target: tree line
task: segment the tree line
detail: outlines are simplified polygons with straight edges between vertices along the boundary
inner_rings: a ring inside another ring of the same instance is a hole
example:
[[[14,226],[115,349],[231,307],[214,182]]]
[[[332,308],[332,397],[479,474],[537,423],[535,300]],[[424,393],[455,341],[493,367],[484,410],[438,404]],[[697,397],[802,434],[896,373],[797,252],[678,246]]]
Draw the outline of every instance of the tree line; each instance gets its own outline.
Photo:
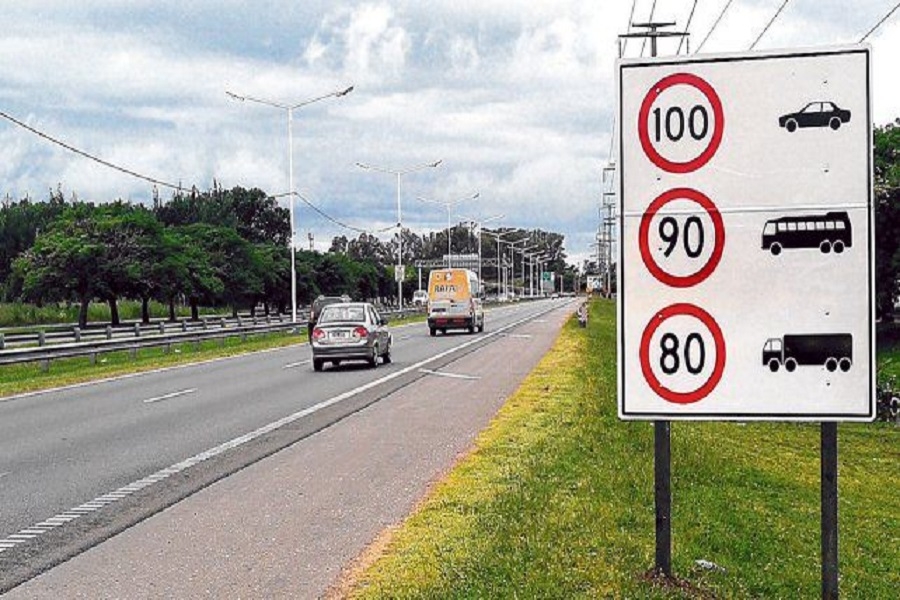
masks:
[[[174,321],[177,303],[189,304],[193,319],[198,318],[199,306],[228,307],[234,314],[243,309],[285,312],[290,303],[290,213],[262,190],[237,187],[226,191],[215,183],[210,191],[177,192],[165,203],[156,196],[151,207],[121,201],[95,204],[73,198],[67,202],[59,188],[45,201],[7,199],[0,207],[0,298],[6,302],[73,302],[79,306],[79,323],[86,326],[89,303],[96,301],[108,303],[113,324],[119,324],[117,304],[122,298],[141,301],[143,322],[148,322],[151,299],[167,304],[170,319]],[[385,243],[369,233],[362,233],[355,239],[335,236],[327,253],[296,250],[297,300],[306,305],[319,294],[346,294],[357,299],[395,299],[394,266],[399,236]],[[415,278],[415,260],[441,259],[447,248],[446,232],[417,235],[403,228],[403,259],[407,279]],[[566,270],[562,235],[546,232],[509,229],[499,231],[506,241],[529,238],[553,257],[551,269]],[[477,237],[465,227],[452,228],[453,253],[476,253]],[[496,248],[486,236],[481,243],[484,260],[496,259]],[[411,295],[413,286],[404,286],[405,295]]]

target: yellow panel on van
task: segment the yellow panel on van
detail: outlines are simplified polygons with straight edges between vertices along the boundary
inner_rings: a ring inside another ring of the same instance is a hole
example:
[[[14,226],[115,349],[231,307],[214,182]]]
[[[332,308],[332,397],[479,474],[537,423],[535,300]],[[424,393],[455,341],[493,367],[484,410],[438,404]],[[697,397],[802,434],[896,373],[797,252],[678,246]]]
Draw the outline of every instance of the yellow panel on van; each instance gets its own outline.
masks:
[[[445,333],[451,329],[464,329],[473,334],[476,329],[481,333],[484,328],[484,312],[481,297],[481,286],[476,274],[468,269],[451,269],[434,270],[430,273],[428,289],[428,312],[427,323],[432,337],[439,331]]]

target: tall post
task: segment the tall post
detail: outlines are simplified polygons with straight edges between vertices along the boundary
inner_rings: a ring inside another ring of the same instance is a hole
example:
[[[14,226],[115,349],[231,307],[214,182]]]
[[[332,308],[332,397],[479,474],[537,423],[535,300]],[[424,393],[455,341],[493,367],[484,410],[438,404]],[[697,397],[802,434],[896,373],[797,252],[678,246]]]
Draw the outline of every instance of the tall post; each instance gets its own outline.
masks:
[[[295,254],[296,250],[295,235],[294,196],[293,159],[292,123],[293,117],[293,107],[287,108],[288,130],[289,160],[289,208],[290,216],[289,221],[291,230],[290,241],[291,291],[292,323],[296,323],[297,319],[297,295]]]
[[[670,421],[654,421],[654,462],[656,525],[656,571],[668,577],[672,576],[671,563],[671,494],[670,479],[671,467]],[[675,22],[652,22],[650,23],[632,23],[633,27],[646,28],[644,32],[620,35],[619,39],[638,38],[651,38],[651,57],[657,57],[657,37],[687,36],[686,32],[670,32],[658,31],[663,27],[675,26]],[[607,275],[609,278],[609,265],[607,265]]]
[[[451,242],[451,205],[449,202],[447,205],[447,222],[448,244],[448,268],[452,268],[452,262],[451,255],[452,257]]]
[[[403,299],[402,295],[403,285],[403,280],[404,276],[402,262],[402,248],[403,244],[402,235],[401,191],[401,172],[396,172],[397,182],[397,204],[398,226],[398,244],[397,269],[395,276],[398,286],[398,307],[402,312],[403,306]]]
[[[822,596],[823,600],[836,600],[838,596],[838,532],[837,437],[837,422],[822,422],[820,436],[821,442],[821,514]]]

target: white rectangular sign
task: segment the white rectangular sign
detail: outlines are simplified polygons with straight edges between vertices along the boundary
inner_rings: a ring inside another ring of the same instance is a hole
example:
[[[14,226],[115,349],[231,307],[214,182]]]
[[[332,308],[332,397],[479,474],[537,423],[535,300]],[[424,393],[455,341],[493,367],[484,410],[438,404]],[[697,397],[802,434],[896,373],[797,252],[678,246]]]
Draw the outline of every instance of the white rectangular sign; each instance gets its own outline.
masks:
[[[622,419],[811,420],[872,420],[874,416],[874,258],[869,47],[854,46],[814,50],[646,60],[622,60],[618,64],[620,142],[619,373],[619,414]]]

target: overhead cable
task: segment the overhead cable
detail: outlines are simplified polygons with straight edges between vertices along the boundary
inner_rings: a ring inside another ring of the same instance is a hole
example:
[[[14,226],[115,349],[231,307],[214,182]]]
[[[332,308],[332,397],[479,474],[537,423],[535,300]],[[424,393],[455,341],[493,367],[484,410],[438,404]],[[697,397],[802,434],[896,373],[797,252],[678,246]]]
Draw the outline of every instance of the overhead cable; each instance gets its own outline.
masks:
[[[653,21],[657,0],[653,0],[649,17],[648,22],[652,23]],[[647,37],[645,36],[642,41],[641,52],[641,57],[643,57],[645,48],[646,47]]]
[[[637,0],[632,0],[632,5],[627,28],[625,33],[630,33],[632,28],[632,24]],[[623,57],[627,48],[628,38],[626,37],[622,46],[621,52]]]
[[[682,46],[688,34],[698,1],[699,0],[694,0],[693,4],[691,9],[684,30],[686,34],[681,36],[676,54],[679,55],[681,51]]]
[[[105,160],[73,146],[39,130],[0,110],[1,117],[56,145],[107,167],[136,178],[160,186],[180,191],[184,189],[183,185],[170,183],[156,178],[145,175]],[[300,194],[296,195],[313,210],[326,219],[341,227],[363,233],[379,233],[391,229],[392,227],[373,232],[346,224],[326,213]]]
[[[695,54],[699,52],[705,44],[717,27],[721,21],[726,12],[734,0],[728,0],[718,17],[705,37],[694,52]]]
[[[155,178],[140,174],[134,171],[110,162],[81,150],[47,134],[21,121],[0,110],[0,117],[1,117],[31,132],[40,137],[66,149],[100,164],[107,167],[145,181],[168,188],[179,190],[183,189],[182,185],[174,184]]]
[[[859,43],[862,43],[888,19],[889,19],[894,12],[900,7],[900,2],[898,2],[888,13],[859,40]]]
[[[778,17],[781,13],[789,1],[790,0],[784,0],[784,1],[773,16],[759,35],[754,42],[750,45],[749,50],[753,50],[757,44],[768,30],[773,23]]]

